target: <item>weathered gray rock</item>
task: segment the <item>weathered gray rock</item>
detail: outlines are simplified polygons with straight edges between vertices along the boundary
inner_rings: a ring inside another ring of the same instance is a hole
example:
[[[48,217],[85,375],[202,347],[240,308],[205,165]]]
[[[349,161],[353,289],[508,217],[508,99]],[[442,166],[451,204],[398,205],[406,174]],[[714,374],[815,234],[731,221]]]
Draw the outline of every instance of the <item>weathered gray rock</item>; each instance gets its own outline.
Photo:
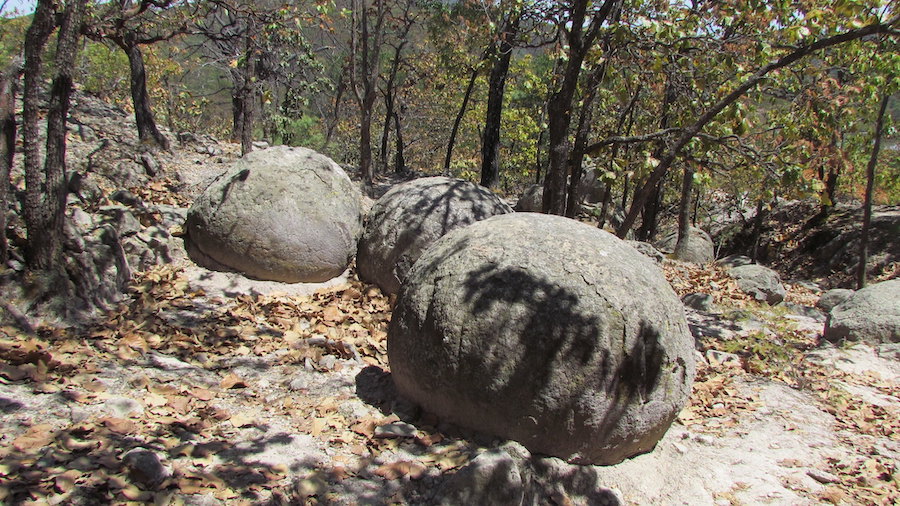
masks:
[[[168,466],[164,464],[164,460],[160,455],[153,451],[142,448],[136,448],[129,451],[123,455],[122,459],[128,470],[129,478],[143,487],[148,490],[155,490],[166,480],[172,476],[172,469]]]
[[[684,305],[693,309],[707,312],[711,311],[714,301],[712,295],[704,293],[690,293],[681,298]]]
[[[763,266],[754,264],[738,266],[728,270],[728,274],[737,280],[738,285],[740,289],[757,300],[766,302],[770,305],[774,305],[783,301],[786,294],[786,290],[782,284],[778,273],[773,270]]]
[[[625,504],[620,492],[603,486],[602,473],[595,467],[568,464],[559,459],[532,456],[528,450],[516,442],[510,442],[481,454],[443,483],[438,491],[437,504],[453,505],[462,504],[498,504],[514,506],[525,505],[568,504],[575,506],[615,506]]]
[[[504,450],[496,448],[478,456],[455,474],[443,484],[437,503],[442,505],[487,504],[521,505],[524,497],[525,487],[519,468],[521,463]]]
[[[279,146],[250,153],[235,163],[231,170],[219,176],[195,201],[188,213],[186,225],[189,252],[195,261],[209,268],[220,270],[234,270],[255,278],[285,282],[322,282],[341,274],[347,267],[356,249],[356,242],[362,230],[359,199],[356,188],[342,169],[328,157],[308,149]]]
[[[846,340],[862,341],[875,344],[882,343],[900,342],[900,279],[893,279],[868,286],[858,291],[845,301],[831,309],[825,326],[824,339],[832,342]]]
[[[641,241],[631,240],[627,240],[626,242],[644,255],[655,261],[656,263],[661,264],[665,259],[665,255],[649,243]]]
[[[816,307],[821,309],[826,313],[828,313],[836,306],[842,303],[851,297],[855,292],[854,290],[846,289],[832,289],[822,294],[816,304]]]
[[[534,184],[527,188],[520,197],[513,209],[517,212],[541,212],[542,208],[543,190],[543,186]]]
[[[495,195],[481,186],[462,180],[443,177],[430,177],[415,180],[395,186],[377,201],[368,214],[363,235],[359,242],[357,257],[357,265],[361,279],[377,283],[385,293],[397,293],[408,272],[419,257],[435,240],[452,230],[500,214],[509,213],[513,211]]]
[[[413,267],[401,291],[389,329],[388,352],[392,376],[400,393],[433,413],[462,426],[521,442],[531,451],[560,457],[574,463],[611,464],[652,449],[687,400],[694,373],[693,341],[685,321],[683,307],[656,264],[613,235],[566,218],[530,213],[516,213],[494,217],[451,232],[434,243]]]
[[[711,237],[704,231],[695,227],[689,227],[687,251],[676,259],[688,262],[704,264],[713,261],[715,257],[714,245]],[[677,241],[677,230],[666,234],[658,241],[654,245],[661,251],[668,253],[674,252]]]
[[[734,254],[723,258],[716,261],[716,263],[727,269],[747,265],[754,264],[751,258],[744,255]]]

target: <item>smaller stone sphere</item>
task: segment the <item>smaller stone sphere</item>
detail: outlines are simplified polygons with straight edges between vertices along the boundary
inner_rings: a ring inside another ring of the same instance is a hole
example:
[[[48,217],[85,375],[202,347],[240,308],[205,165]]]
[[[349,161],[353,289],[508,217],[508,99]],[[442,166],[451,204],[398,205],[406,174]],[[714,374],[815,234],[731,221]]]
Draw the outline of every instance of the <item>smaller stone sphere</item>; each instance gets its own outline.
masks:
[[[511,208],[498,197],[483,187],[467,181],[442,177],[427,177],[396,185],[376,202],[368,214],[364,231],[359,243],[357,254],[357,266],[360,278],[375,283],[386,293],[397,293],[409,270],[423,252],[437,239],[450,231],[496,215],[512,212]]]

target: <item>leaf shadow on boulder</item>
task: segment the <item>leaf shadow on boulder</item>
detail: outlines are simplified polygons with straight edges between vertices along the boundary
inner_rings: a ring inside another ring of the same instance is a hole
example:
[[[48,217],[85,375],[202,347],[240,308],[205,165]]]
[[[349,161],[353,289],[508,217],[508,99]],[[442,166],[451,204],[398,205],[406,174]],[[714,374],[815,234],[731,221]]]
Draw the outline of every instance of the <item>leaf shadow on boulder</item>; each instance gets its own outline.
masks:
[[[491,396],[501,399],[521,399],[521,405],[527,405],[531,399],[550,399],[560,386],[573,396],[588,388],[595,390],[602,388],[610,402],[598,425],[600,433],[607,433],[617,426],[629,406],[646,398],[659,382],[664,354],[659,342],[659,332],[641,321],[639,336],[629,350],[612,350],[625,335],[624,321],[617,321],[581,302],[578,294],[535,273],[518,268],[485,266],[466,275],[464,301],[472,307],[474,319],[491,321],[490,328],[502,335],[511,331],[517,334],[512,340],[496,339],[486,342],[478,354],[486,359],[478,364],[478,370],[466,370],[467,361],[461,361],[460,377],[473,374],[490,377],[490,371],[511,371],[502,383],[491,385]],[[575,406],[575,402],[565,402],[557,410],[549,409],[540,414],[557,420],[561,428]],[[571,371],[585,368],[592,374],[568,376]],[[537,413],[517,413],[525,419]],[[521,348],[510,353],[510,345]],[[586,418],[575,423],[587,423]]]
[[[423,252],[436,240],[450,231],[510,210],[504,208],[500,201],[487,198],[492,194],[468,181],[439,178],[441,180],[420,182],[421,191],[394,193],[379,201],[369,214],[363,235],[358,247],[357,260],[361,276],[373,281],[388,293],[397,293],[406,275]],[[434,196],[428,192],[436,188],[442,188],[440,195]]]

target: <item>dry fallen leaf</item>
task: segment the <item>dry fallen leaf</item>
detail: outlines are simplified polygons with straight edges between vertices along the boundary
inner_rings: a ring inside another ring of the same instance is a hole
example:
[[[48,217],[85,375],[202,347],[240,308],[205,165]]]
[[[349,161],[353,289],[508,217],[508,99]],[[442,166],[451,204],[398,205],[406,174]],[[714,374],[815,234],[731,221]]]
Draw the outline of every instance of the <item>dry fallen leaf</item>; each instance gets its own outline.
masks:
[[[412,479],[419,479],[427,470],[426,466],[418,462],[410,461],[401,461],[382,465],[375,470],[374,474],[383,477],[388,480],[394,480],[408,475]]]
[[[124,435],[133,433],[136,429],[136,425],[133,421],[115,417],[105,417],[98,420],[113,433]]]
[[[31,427],[24,433],[13,440],[13,447],[20,451],[25,451],[45,446],[55,439],[52,431],[52,425],[46,424],[40,424]]]
[[[220,383],[220,387],[224,389],[242,388],[246,388],[248,386],[243,379],[242,379],[234,373],[230,373],[224,377]]]
[[[231,415],[230,421],[233,426],[237,428],[252,425],[257,417],[247,412]]]

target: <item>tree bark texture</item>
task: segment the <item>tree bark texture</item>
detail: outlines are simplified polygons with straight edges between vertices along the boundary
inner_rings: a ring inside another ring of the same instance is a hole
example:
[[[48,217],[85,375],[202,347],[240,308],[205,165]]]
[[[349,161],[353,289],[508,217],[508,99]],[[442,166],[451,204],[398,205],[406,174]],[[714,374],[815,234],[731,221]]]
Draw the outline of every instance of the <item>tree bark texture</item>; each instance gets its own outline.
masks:
[[[509,15],[500,34],[492,49],[493,64],[489,79],[488,99],[485,122],[482,138],[482,150],[481,185],[489,188],[497,186],[500,181],[500,150],[501,140],[500,135],[504,95],[507,76],[510,65],[513,46],[512,42],[519,30],[520,16],[519,12],[514,12]]]
[[[6,237],[7,222],[8,196],[10,185],[10,174],[14,159],[16,133],[15,110],[15,101],[18,77],[17,64],[9,68],[0,70],[0,266],[5,265],[8,259],[8,245]]]
[[[690,209],[691,199],[693,192],[693,183],[695,171],[689,164],[685,164],[682,181],[682,190],[679,204],[678,219],[678,232],[676,245],[674,251],[675,258],[684,258],[689,247],[690,237],[689,229],[690,225]]]
[[[136,124],[140,141],[144,143],[154,143],[165,150],[169,150],[169,141],[158,129],[151,107],[149,94],[147,88],[147,81],[143,55],[138,44],[135,39],[135,34],[129,31],[122,37],[115,40],[116,44],[125,52],[129,60],[130,74],[130,84]]]
[[[594,41],[601,26],[619,0],[606,0],[597,12],[591,18],[589,24],[585,26],[588,6],[592,3],[586,0],[573,0],[570,10],[569,22],[563,30],[567,32],[569,52],[560,86],[551,96],[547,106],[549,131],[548,136],[548,150],[549,166],[545,179],[543,198],[543,210],[551,214],[564,215],[566,210],[566,187],[570,146],[568,132],[571,121],[572,104],[576,91],[583,61]]]
[[[885,112],[891,96],[884,92],[876,123],[872,152],[867,167],[867,182],[863,208],[863,221],[860,242],[859,262],[857,272],[857,289],[865,288],[867,281],[868,245],[870,230],[872,209],[872,198],[874,189],[875,171],[882,138]]]
[[[58,31],[55,61],[55,74],[52,81],[46,122],[47,128],[46,149],[43,168],[41,172],[37,145],[26,147],[26,157],[31,156],[31,161],[26,161],[26,185],[25,216],[28,241],[26,260],[31,269],[52,271],[62,267],[62,244],[67,190],[66,185],[66,124],[73,82],[72,77],[85,9],[86,0],[71,0],[65,4]],[[31,122],[23,133],[37,134],[38,128],[37,121],[38,93],[40,86],[41,59],[34,60],[36,53],[42,50],[53,27],[54,10],[52,1],[39,1],[32,26],[26,36],[26,91],[30,110],[26,120]],[[33,88],[28,89],[29,82]]]
[[[607,58],[590,74],[586,87],[586,91],[582,103],[571,159],[571,177],[569,183],[566,211],[565,215],[573,219],[580,210],[580,204],[578,190],[580,182],[584,175],[583,163],[585,154],[584,149],[587,143],[592,121],[593,103],[596,97],[597,90],[604,79],[609,59]]]
[[[401,126],[400,115],[398,111],[394,111],[393,117],[395,128],[395,150],[394,171],[398,174],[405,172],[406,168],[404,149],[404,144]]]

